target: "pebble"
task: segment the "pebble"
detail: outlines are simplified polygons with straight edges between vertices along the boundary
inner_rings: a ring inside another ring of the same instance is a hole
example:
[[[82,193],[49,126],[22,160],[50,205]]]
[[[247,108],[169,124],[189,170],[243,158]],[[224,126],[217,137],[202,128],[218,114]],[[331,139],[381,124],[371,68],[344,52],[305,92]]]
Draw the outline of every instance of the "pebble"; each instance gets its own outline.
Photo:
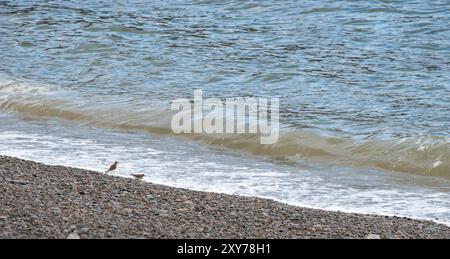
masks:
[[[377,239],[381,239],[380,235],[372,234],[370,234],[366,236],[365,239],[370,239],[368,240]]]
[[[81,239],[77,232],[76,231],[68,235],[66,239],[71,240],[77,240]]]

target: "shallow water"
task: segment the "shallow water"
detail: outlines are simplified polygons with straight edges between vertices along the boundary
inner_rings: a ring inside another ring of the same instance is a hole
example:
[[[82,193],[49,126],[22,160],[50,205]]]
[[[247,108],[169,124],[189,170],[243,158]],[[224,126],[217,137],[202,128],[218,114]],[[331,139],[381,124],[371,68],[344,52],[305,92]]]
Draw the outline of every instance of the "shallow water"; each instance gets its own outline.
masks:
[[[101,170],[114,158],[125,160],[123,176],[131,171],[148,170],[148,180],[178,186],[268,197],[296,204],[323,208],[440,219],[450,223],[449,187],[450,171],[450,5],[448,1],[231,1],[117,1],[110,3],[99,1],[0,1],[0,114],[4,119],[0,127],[0,153],[41,161]],[[261,146],[257,137],[245,135],[227,136],[173,136],[169,126],[172,114],[169,110],[170,101],[182,97],[192,97],[194,89],[203,89],[208,97],[252,96],[280,97],[282,133],[279,143],[272,146]],[[112,147],[114,155],[105,151]]]

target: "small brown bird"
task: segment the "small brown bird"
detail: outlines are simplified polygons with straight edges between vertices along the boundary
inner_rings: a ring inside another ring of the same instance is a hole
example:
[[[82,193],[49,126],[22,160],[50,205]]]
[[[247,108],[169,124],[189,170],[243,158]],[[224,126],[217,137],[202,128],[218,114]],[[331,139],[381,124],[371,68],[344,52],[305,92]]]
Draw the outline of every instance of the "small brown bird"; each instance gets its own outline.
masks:
[[[131,174],[131,176],[132,176],[137,180],[142,180],[143,179],[145,175],[143,174]]]
[[[112,165],[111,166],[109,169],[109,170],[106,171],[105,174],[113,171],[116,170],[119,163],[117,161]]]

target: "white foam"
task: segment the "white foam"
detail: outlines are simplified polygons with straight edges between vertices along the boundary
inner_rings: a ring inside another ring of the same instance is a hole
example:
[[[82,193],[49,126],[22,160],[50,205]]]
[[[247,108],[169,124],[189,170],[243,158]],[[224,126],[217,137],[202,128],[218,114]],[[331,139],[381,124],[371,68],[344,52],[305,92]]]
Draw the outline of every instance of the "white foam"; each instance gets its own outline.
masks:
[[[433,163],[433,168],[437,168],[439,166],[443,164],[443,162],[441,161],[435,161],[437,162]]]

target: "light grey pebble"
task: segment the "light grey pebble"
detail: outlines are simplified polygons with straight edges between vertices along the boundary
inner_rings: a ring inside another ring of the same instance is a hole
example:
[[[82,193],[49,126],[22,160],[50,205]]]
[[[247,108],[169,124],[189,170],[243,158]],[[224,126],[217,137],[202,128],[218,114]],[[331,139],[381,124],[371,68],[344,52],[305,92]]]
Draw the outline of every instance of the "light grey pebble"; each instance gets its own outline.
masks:
[[[72,233],[68,235],[66,239],[71,240],[77,240],[81,239],[77,232],[78,231],[76,231],[72,232]]]
[[[376,239],[381,239],[380,235],[374,234],[370,234],[366,236],[365,239],[373,240]]]

